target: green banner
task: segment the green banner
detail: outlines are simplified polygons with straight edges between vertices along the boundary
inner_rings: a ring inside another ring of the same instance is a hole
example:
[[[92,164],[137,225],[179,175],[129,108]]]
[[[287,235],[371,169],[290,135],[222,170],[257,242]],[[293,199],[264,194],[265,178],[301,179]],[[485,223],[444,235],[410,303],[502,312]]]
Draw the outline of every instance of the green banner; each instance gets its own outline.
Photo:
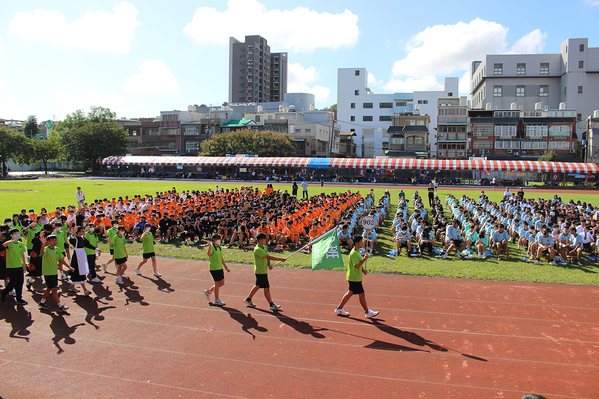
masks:
[[[312,246],[312,270],[317,270],[319,269],[345,267],[342,259],[337,235],[337,229],[335,228],[324,236]]]

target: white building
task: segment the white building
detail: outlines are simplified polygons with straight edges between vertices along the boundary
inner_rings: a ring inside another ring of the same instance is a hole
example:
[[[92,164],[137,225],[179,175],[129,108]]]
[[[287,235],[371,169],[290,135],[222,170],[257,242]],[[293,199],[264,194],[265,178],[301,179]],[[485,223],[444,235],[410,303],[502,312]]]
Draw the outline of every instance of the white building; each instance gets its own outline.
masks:
[[[437,151],[436,138],[434,129],[437,125],[437,102],[439,98],[459,98],[458,88],[459,82],[458,78],[445,78],[444,91],[417,91],[413,93],[375,94],[368,88],[368,71],[364,68],[339,68],[338,72],[337,93],[337,117],[342,131],[356,132],[357,156],[370,157],[384,155],[389,148],[389,138],[386,132],[388,127],[392,125],[392,118],[395,113],[415,112],[430,115],[431,119],[429,127],[429,139],[431,156],[435,156]]]
[[[599,105],[599,47],[588,48],[588,38],[571,38],[562,43],[559,53],[547,54],[510,54],[488,55],[481,61],[473,61],[472,66],[472,108],[487,109],[487,104],[494,109],[509,109],[512,103],[517,103],[520,110],[528,110],[535,109],[535,103],[543,102],[543,109],[558,109],[561,103],[566,103],[566,108],[577,112],[577,131],[586,131],[586,120]]]

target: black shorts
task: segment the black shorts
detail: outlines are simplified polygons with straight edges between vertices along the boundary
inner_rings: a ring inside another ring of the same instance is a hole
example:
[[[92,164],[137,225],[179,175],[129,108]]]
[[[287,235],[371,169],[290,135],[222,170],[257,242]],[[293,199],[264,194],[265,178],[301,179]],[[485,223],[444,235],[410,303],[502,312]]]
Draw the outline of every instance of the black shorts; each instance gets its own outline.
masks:
[[[460,240],[451,240],[452,243],[458,247],[460,247],[462,243],[462,242],[461,238]]]
[[[155,252],[150,252],[152,253],[143,253],[142,255],[144,259],[149,259],[153,257],[155,257]]]
[[[110,248],[112,249],[109,249],[110,253],[110,255],[114,255],[114,249]]]
[[[364,293],[362,282],[356,282],[348,281],[349,285],[349,291],[356,295]]]
[[[41,277],[42,275],[42,257],[38,255],[37,257],[30,258],[30,266],[33,266],[33,269],[28,268],[28,276],[33,277]]]
[[[44,279],[46,283],[47,289],[50,289],[57,288],[58,284],[58,279],[57,275],[47,275],[49,276],[44,276]]]
[[[222,269],[218,270],[210,270],[210,272],[212,276],[214,281],[216,282],[224,280],[224,270]]]
[[[126,263],[127,261],[127,257],[123,258],[119,258],[115,259],[115,261],[116,265],[120,265]]]
[[[270,287],[267,274],[256,274],[256,280],[255,285],[261,288],[265,289]]]
[[[574,251],[576,247],[574,246],[568,246],[567,249],[568,252]]]

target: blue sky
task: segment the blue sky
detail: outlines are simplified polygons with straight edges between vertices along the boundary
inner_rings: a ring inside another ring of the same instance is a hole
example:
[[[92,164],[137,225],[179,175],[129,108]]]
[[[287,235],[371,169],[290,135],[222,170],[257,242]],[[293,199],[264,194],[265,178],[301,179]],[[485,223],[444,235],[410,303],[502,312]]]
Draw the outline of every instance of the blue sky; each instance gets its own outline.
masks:
[[[446,76],[458,76],[461,81],[460,95],[467,95],[469,63],[489,53],[519,52],[558,52],[560,44],[569,37],[588,37],[590,47],[599,47],[599,30],[596,24],[599,13],[599,0],[482,2],[478,1],[449,2],[445,1],[303,1],[298,7],[297,2],[261,0],[143,2],[106,0],[102,1],[3,1],[0,16],[0,117],[22,119],[31,114],[41,119],[61,118],[77,109],[88,110],[91,105],[110,107],[120,117],[153,117],[162,110],[185,109],[190,104],[220,104],[228,99],[228,39],[230,35],[242,40],[245,35],[260,34],[266,38],[273,52],[288,51],[290,65],[289,90],[315,93],[318,108],[336,103],[337,67],[365,67],[371,74],[369,84],[374,93],[438,89]]]

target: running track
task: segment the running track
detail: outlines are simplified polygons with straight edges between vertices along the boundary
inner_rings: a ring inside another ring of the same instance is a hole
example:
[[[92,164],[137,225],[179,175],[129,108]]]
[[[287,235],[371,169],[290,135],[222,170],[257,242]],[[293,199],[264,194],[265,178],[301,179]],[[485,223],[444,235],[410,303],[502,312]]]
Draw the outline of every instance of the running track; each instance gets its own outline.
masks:
[[[378,274],[365,276],[365,286],[370,307],[382,311],[378,320],[366,320],[355,297],[345,308],[352,313],[350,319],[333,315],[333,309],[346,289],[343,272],[277,268],[270,273],[273,297],[283,308],[277,315],[267,310],[261,291],[255,298],[258,309],[247,309],[242,302],[254,280],[251,265],[232,265],[222,296],[227,307],[210,306],[202,292],[211,282],[206,262],[160,259],[158,263],[164,279],[135,276],[128,271],[132,283],[121,289],[114,284],[114,275],[107,274],[104,287],[96,283],[92,297],[71,296],[64,301],[71,307],[68,317],[38,310],[29,293],[24,296],[31,303],[23,309],[0,304],[0,395],[6,399],[43,397],[62,398],[214,398],[231,397],[254,398],[348,398],[352,397],[409,398],[518,398],[532,392],[551,398],[599,398],[599,287],[468,280]]]

